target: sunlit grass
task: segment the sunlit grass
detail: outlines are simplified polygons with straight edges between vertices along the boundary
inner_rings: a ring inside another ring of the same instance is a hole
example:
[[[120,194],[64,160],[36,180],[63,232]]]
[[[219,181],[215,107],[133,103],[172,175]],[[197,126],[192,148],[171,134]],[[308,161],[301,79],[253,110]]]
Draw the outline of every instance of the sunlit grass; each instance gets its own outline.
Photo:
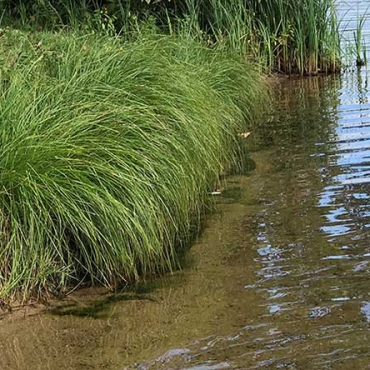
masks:
[[[6,297],[21,292],[25,298],[30,294],[62,291],[84,279],[111,287],[155,272],[172,269],[177,263],[177,254],[190,238],[189,232],[191,225],[196,224],[223,164],[237,151],[236,134],[252,123],[260,108],[265,84],[257,73],[236,56],[231,56],[225,51],[211,50],[191,41],[161,36],[142,36],[134,43],[106,37],[79,36],[72,33],[37,33],[27,34],[17,31],[8,31],[0,40],[3,63],[0,78],[0,182],[0,297]]]

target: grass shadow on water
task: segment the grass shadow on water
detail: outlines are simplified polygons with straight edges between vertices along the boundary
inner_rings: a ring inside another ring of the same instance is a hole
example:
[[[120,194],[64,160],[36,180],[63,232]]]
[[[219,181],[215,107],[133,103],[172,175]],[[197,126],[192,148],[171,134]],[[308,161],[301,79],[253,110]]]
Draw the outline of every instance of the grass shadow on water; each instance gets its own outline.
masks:
[[[117,295],[111,296],[105,299],[95,301],[88,304],[83,304],[74,303],[54,308],[49,313],[56,316],[69,316],[84,317],[88,317],[96,319],[104,319],[109,317],[111,313],[110,307],[114,304],[119,302],[130,301],[140,301],[144,300],[151,301],[155,301],[154,299],[143,295],[127,294],[123,295]]]
[[[233,203],[237,202],[242,198],[243,194],[243,189],[239,186],[232,186],[234,187],[229,187],[222,191],[222,202],[225,203]]]
[[[84,302],[76,302],[58,306],[50,310],[49,314],[56,316],[64,316],[87,317],[97,319],[105,319],[110,317],[112,312],[111,307],[117,303],[137,301],[157,302],[154,298],[149,296],[150,288],[145,289],[141,291],[141,287],[138,292],[132,292],[112,294],[105,298]]]
[[[100,294],[93,291],[90,295],[83,292],[77,292],[75,297],[70,297],[70,301],[66,301],[53,308],[48,310],[48,314],[55,316],[64,316],[87,317],[95,319],[108,319],[112,314],[113,309],[116,304],[129,304],[135,301],[144,303],[159,303],[153,293],[163,288],[177,286],[183,284],[184,280],[180,270],[179,273],[175,272],[159,277],[154,278],[148,281],[126,286],[115,293]],[[193,264],[189,257],[183,261],[182,269],[187,268]]]

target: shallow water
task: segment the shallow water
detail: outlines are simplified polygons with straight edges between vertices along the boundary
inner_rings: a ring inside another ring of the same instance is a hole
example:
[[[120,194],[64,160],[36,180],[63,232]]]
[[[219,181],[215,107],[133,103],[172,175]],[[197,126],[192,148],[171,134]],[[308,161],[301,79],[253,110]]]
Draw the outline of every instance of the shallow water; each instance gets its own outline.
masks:
[[[218,203],[218,211],[209,218],[206,229],[189,254],[185,270],[162,279],[113,296],[94,290],[83,290],[71,295],[66,301],[42,314],[29,315],[31,308],[18,309],[17,314],[4,317],[0,334],[0,369],[190,369],[194,370],[231,369],[367,369],[370,363],[370,107],[367,71],[364,67],[356,73],[349,73],[336,77],[322,77],[307,79],[282,79],[276,82],[276,108],[273,115],[257,128],[246,142],[251,151],[246,160],[255,164],[255,169],[245,175],[230,177]],[[23,312],[27,319],[18,318]]]
[[[0,326],[0,369],[19,370],[141,369],[206,370],[232,369],[370,369],[370,99],[368,70],[364,67],[346,72],[342,76],[301,79],[282,79],[276,82],[276,110],[245,141],[251,153],[245,158],[252,170],[243,175],[228,178],[226,187],[217,201],[217,211],[209,219],[203,234],[189,253],[184,269],[162,279],[113,295],[94,289],[80,290],[56,305],[46,308],[43,314],[31,307],[17,308],[14,314],[4,316]]]
[[[370,369],[370,111],[367,71],[363,69],[356,74],[306,80],[284,81],[278,84],[279,110],[271,120],[254,132],[254,146],[260,149],[251,155],[256,163],[256,170],[248,176],[234,179],[232,192],[225,192],[222,208],[221,220],[210,226],[195,249],[205,243],[209,243],[210,233],[219,234],[219,240],[212,248],[224,250],[214,267],[214,284],[225,284],[224,298],[231,305],[223,311],[220,321],[229,323],[226,335],[216,323],[212,334],[204,338],[195,338],[185,346],[165,352],[154,361],[147,361],[135,368],[144,369],[253,369],[257,368],[278,369]],[[219,276],[218,269],[227,270],[231,276]],[[226,197],[228,193],[234,197],[234,202]]]

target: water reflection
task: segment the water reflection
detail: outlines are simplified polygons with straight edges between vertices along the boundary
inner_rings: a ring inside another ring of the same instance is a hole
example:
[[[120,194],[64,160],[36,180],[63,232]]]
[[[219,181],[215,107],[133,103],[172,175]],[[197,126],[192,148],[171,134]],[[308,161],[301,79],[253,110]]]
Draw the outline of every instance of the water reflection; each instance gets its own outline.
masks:
[[[326,181],[327,185],[321,193],[319,200],[319,206],[327,210],[326,216],[327,224],[322,226],[322,230],[330,236],[332,241],[343,235],[352,234],[357,240],[363,236],[369,226],[370,208],[369,200],[370,196],[367,184],[370,182],[370,106],[368,102],[369,91],[368,86],[368,76],[365,68],[357,71],[357,78],[348,78],[345,74],[342,79],[342,85],[340,89],[339,106],[336,125],[331,139],[329,143],[329,164],[327,172],[332,174]]]
[[[370,220],[370,105],[366,71],[360,71],[356,78],[345,76],[281,82],[277,91],[279,111],[273,119],[275,131],[266,138],[269,127],[260,127],[254,136],[254,147],[265,149],[254,154],[257,169],[252,177],[253,188],[248,184],[244,192],[259,200],[258,205],[245,221],[241,217],[244,237],[234,236],[233,249],[223,266],[240,272],[237,278],[242,279],[244,297],[239,290],[236,304],[244,311],[245,324],[228,336],[218,336],[216,328],[214,337],[194,341],[187,346],[188,352],[167,363],[167,368],[176,369],[216,368],[223,366],[238,369],[340,369],[365,368],[370,362],[370,354],[368,350],[370,313],[370,288],[368,282],[370,267],[370,247],[368,236]],[[253,269],[254,277],[243,280],[242,270],[247,267]],[[161,368],[157,361],[145,363],[148,369]],[[245,248],[253,248],[253,256],[246,257]],[[243,204],[243,194],[238,202]],[[235,287],[241,283],[236,280]]]
[[[244,362],[245,368],[280,368],[289,364],[289,368],[302,368],[301,351],[312,360],[303,368],[353,368],[354,363],[366,364],[369,360],[366,342],[370,336],[363,318],[369,321],[370,311],[368,299],[370,291],[367,285],[369,256],[368,231],[370,224],[370,187],[370,109],[367,71],[360,69],[354,79],[345,75],[333,81],[319,82],[318,90],[306,89],[306,96],[293,90],[289,114],[289,133],[302,127],[296,120],[302,120],[309,124],[314,135],[303,138],[297,134],[279,138],[279,142],[290,153],[276,156],[271,161],[288,161],[289,175],[280,174],[280,166],[275,166],[277,172],[272,176],[274,185],[266,186],[262,192],[276,198],[272,209],[266,208],[258,214],[258,234],[256,250],[259,255],[253,260],[260,266],[256,271],[257,285],[255,289],[264,296],[265,317],[275,325],[275,332],[284,333],[288,332],[295,333],[295,341],[289,341],[289,350],[282,350],[280,338],[268,343],[264,338],[264,356],[269,357],[268,363],[261,361],[254,365]],[[297,107],[296,96],[303,101],[296,116],[291,107]],[[319,127],[315,127],[315,110],[320,112]],[[277,350],[285,355],[272,361],[271,357]],[[329,92],[330,100],[322,99],[325,92]],[[282,193],[276,194],[276,183],[282,189]],[[316,104],[315,96],[320,96],[320,103]],[[332,89],[326,90],[328,82],[332,84]],[[286,334],[281,340],[286,344]],[[274,225],[266,230],[267,224]]]

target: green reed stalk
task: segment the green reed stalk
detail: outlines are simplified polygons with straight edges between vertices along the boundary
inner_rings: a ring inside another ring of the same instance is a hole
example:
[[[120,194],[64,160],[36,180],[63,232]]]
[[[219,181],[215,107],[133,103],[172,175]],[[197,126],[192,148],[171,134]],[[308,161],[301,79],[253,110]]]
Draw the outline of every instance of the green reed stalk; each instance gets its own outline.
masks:
[[[357,18],[357,22],[356,29],[353,34],[354,34],[355,45],[356,61],[356,65],[358,66],[362,66],[366,64],[366,47],[364,41],[363,43],[363,39],[362,32],[364,27],[365,21],[365,15],[367,14],[367,10],[362,17],[358,16]]]
[[[237,0],[232,2],[223,0],[209,0],[203,11],[202,18],[208,20],[203,27],[218,44],[222,43],[228,45],[231,49],[265,65],[270,72],[275,71],[287,73],[316,74],[325,71],[336,71],[339,67],[339,35],[336,18],[335,5],[332,0],[306,0],[298,2],[288,2],[284,0],[275,0],[251,1]]]

